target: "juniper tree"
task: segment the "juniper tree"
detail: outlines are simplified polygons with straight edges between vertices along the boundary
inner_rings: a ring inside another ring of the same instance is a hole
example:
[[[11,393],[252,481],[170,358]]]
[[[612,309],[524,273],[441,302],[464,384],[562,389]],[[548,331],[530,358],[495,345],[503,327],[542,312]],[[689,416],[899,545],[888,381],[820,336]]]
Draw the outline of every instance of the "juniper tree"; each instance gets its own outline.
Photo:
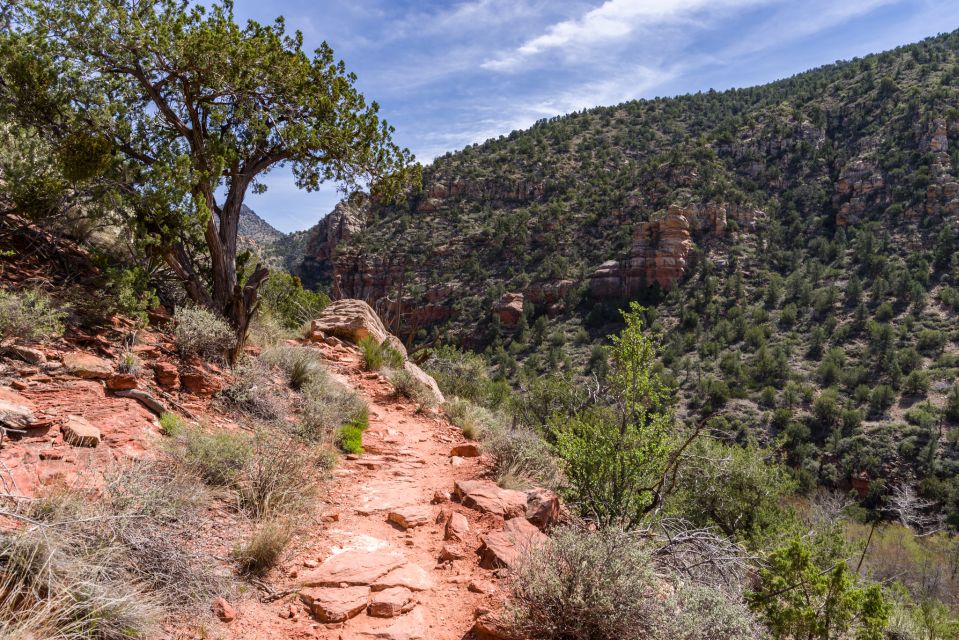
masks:
[[[257,289],[269,272],[258,264],[244,280],[238,258],[237,234],[241,207],[247,193],[265,191],[264,174],[279,166],[290,166],[297,186],[311,192],[327,181],[337,181],[349,188],[368,185],[377,197],[393,197],[420,179],[411,154],[392,142],[393,130],[355,87],[356,78],[323,42],[310,56],[304,50],[301,32],[287,33],[282,17],[269,26],[250,20],[242,27],[235,22],[231,0],[220,0],[205,8],[179,0],[27,0],[12,9],[11,29],[0,41],[0,107],[53,142],[79,175],[109,174],[126,200],[123,208],[147,250],[163,259],[181,282],[192,300],[229,318],[242,339],[257,304]]]

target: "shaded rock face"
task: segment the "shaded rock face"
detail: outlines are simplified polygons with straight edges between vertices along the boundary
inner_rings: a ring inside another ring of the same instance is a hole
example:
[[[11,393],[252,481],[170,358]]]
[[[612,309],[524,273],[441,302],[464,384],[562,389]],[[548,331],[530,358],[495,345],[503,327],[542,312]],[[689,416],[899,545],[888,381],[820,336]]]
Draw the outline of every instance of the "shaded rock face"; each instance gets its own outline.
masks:
[[[493,305],[492,312],[499,317],[500,323],[506,327],[513,327],[517,325],[523,314],[524,300],[524,294],[507,292]]]
[[[628,259],[621,261],[611,260],[601,264],[589,277],[589,290],[593,297],[601,299],[621,299],[631,297],[654,285],[669,290],[687,271],[690,252],[694,246],[693,235],[720,237],[725,236],[730,217],[741,227],[751,231],[756,220],[764,215],[761,211],[742,208],[732,205],[708,203],[686,207],[670,206],[664,216],[654,220],[638,223],[633,234],[633,240]]]
[[[312,229],[306,244],[305,255],[297,270],[304,283],[310,287],[322,282],[329,282],[333,276],[333,261],[337,246],[359,232],[367,225],[372,204],[368,197],[358,195],[337,204],[333,210]]]
[[[547,191],[546,182],[533,180],[514,180],[493,178],[481,180],[464,179],[453,177],[439,177],[434,178],[427,190],[424,198],[417,203],[416,210],[425,213],[435,211],[444,206],[447,199],[465,198],[504,202],[527,202],[543,198]]]

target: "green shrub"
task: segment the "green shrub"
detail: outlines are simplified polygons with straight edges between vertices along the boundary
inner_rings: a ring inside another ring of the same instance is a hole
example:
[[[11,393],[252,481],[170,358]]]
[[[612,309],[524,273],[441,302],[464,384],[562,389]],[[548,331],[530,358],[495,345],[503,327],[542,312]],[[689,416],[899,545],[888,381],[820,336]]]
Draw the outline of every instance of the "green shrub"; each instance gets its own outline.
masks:
[[[567,640],[573,638],[600,640],[653,637],[661,622],[662,604],[658,597],[658,583],[649,554],[637,538],[613,528],[590,531],[567,527],[553,529],[549,542],[539,548],[530,550],[519,562],[511,581],[505,616],[509,626],[517,636],[549,640]]]
[[[415,403],[418,407],[425,408],[436,406],[436,398],[432,391],[423,383],[418,380],[410,373],[404,369],[397,369],[388,371],[387,378],[394,387],[394,391],[397,396],[404,397]]]
[[[399,368],[403,366],[404,358],[401,352],[400,352],[386,341],[382,343],[377,342],[376,339],[369,335],[364,337],[359,341],[358,345],[361,351],[362,359],[364,366],[367,370],[374,371],[380,370],[384,367]]]
[[[117,367],[118,372],[136,376],[142,369],[142,363],[139,357],[131,351],[125,351],[120,358]]]
[[[284,271],[279,270],[271,272],[268,278],[257,291],[266,312],[277,320],[280,325],[287,329],[297,329],[305,323],[318,317],[321,311],[330,304],[330,298],[324,293],[311,291],[304,288],[299,278]]]
[[[181,353],[188,356],[195,355],[211,359],[223,359],[229,350],[236,345],[236,334],[226,321],[207,310],[199,307],[180,307],[175,311],[174,318],[176,324],[175,333],[175,342]]]
[[[293,534],[291,523],[284,519],[278,519],[260,523],[246,543],[235,548],[232,553],[233,558],[238,564],[242,572],[256,575],[260,575],[275,566],[291,539]]]
[[[908,395],[913,396],[924,396],[928,393],[930,381],[928,373],[920,369],[916,369],[909,373],[903,382],[903,392]]]
[[[672,640],[713,640],[719,638],[726,640],[752,640],[765,637],[762,628],[748,608],[721,591],[710,587],[698,585],[683,585],[667,603],[667,610],[677,612],[672,617],[668,615],[662,637]]]
[[[181,463],[208,484],[216,486],[234,486],[252,456],[253,450],[250,437],[243,433],[227,431],[206,432],[199,428],[191,428],[183,431],[181,447],[175,450]]]
[[[869,403],[871,411],[875,414],[881,414],[886,410],[891,407],[895,400],[896,396],[895,392],[888,384],[880,384],[873,389],[869,396]]]
[[[351,424],[347,424],[340,427],[337,436],[337,445],[343,452],[351,454],[359,454],[363,453],[363,443],[362,441],[364,429],[357,425]]]
[[[673,417],[669,408],[670,392],[655,370],[656,344],[642,332],[641,307],[633,302],[629,312],[622,312],[626,325],[619,335],[612,336],[610,390],[613,401],[611,407],[593,407],[565,419],[558,417],[551,421],[550,429],[556,436],[556,452],[563,461],[570,487],[569,496],[583,517],[594,519],[598,526],[636,527],[663,496],[655,489],[673,462],[670,455],[675,436]]]
[[[43,340],[63,333],[63,319],[66,315],[46,293],[37,289],[29,289],[20,292],[8,291],[0,291],[0,339]]]
[[[797,538],[772,553],[766,567],[760,570],[760,588],[746,596],[752,608],[763,617],[774,638],[838,638],[853,630],[856,638],[880,640],[888,623],[889,607],[878,584],[861,586],[856,575],[848,569],[844,560],[831,560],[826,564],[818,561],[817,552],[810,544]]]
[[[186,426],[182,419],[176,414],[169,412],[163,412],[159,419],[159,429],[161,434],[170,437],[176,437],[182,433]]]

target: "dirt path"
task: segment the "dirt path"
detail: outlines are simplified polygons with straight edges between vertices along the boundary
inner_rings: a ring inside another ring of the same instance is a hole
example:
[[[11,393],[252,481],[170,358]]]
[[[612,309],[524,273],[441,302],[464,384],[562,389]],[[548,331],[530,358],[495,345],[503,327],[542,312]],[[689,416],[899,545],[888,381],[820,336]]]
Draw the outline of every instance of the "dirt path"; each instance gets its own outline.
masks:
[[[457,458],[451,462],[451,447],[465,442],[460,430],[439,417],[417,413],[413,404],[392,398],[392,386],[378,375],[361,371],[356,356],[343,351],[331,352],[324,349],[335,375],[365,396],[370,406],[370,425],[364,436],[364,455],[346,457],[336,471],[322,525],[314,532],[302,532],[296,556],[280,570],[286,576],[271,576],[274,588],[299,589],[302,597],[317,599],[312,611],[295,593],[265,605],[252,599],[238,602],[239,617],[223,629],[232,638],[332,638],[349,640],[361,638],[455,640],[469,637],[477,608],[489,608],[498,588],[494,572],[479,568],[480,535],[502,528],[503,520],[499,516],[470,509],[448,498],[456,480],[481,478],[484,468],[480,458]],[[469,529],[458,516],[452,534],[445,533],[452,513],[463,514]],[[360,608],[359,613],[342,622],[323,622],[319,619],[345,617]],[[389,518],[415,525],[407,529]]]

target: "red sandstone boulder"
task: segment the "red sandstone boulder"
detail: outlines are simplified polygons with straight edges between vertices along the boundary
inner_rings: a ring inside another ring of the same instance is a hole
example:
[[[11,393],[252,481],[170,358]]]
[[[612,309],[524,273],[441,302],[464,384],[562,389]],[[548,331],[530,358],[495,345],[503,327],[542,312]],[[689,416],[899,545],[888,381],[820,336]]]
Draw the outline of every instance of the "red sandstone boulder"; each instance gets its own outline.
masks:
[[[506,292],[493,306],[492,311],[499,319],[502,325],[508,327],[516,326],[523,314],[524,308],[524,294]]]
[[[212,374],[200,366],[186,366],[180,373],[180,380],[182,388],[189,393],[203,397],[208,397],[213,395],[221,390],[223,385],[219,377]]]
[[[98,428],[81,416],[69,415],[64,423],[61,427],[61,431],[66,442],[77,447],[96,447],[99,443],[101,439],[101,434]]]
[[[178,387],[180,383],[179,373],[175,365],[169,362],[157,362],[153,365],[154,377],[157,384],[161,387],[169,389],[174,389]]]
[[[454,484],[454,492],[459,498],[464,506],[486,513],[491,513],[507,519],[525,515],[527,507],[527,497],[525,493],[518,491],[499,488],[494,482],[483,480],[457,480]]]
[[[523,554],[533,550],[547,541],[548,537],[524,518],[514,518],[505,523],[502,531],[490,533],[482,537],[481,557],[480,566],[484,568],[491,569],[502,567],[512,567]]]
[[[527,497],[526,518],[540,529],[544,531],[558,521],[560,514],[560,501],[557,495],[552,491],[542,488],[535,488],[526,492]]]
[[[90,354],[79,352],[74,352],[64,355],[62,361],[65,369],[69,374],[86,379],[102,379],[109,378],[113,373],[113,365],[108,361]]]
[[[128,373],[118,373],[108,379],[106,385],[108,389],[116,391],[134,389],[137,387],[138,383],[136,376]]]

